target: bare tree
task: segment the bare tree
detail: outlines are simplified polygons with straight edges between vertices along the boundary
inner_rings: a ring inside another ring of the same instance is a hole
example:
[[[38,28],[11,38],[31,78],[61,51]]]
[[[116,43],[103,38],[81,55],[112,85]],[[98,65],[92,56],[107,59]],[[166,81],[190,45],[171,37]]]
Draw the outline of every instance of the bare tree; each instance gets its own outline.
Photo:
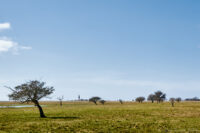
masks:
[[[164,93],[160,91],[156,91],[154,95],[155,95],[155,98],[157,101],[159,103],[165,100],[166,98],[166,94],[164,94]]]
[[[64,96],[59,97],[57,99],[59,100],[60,104],[61,107],[63,104],[63,102]]]
[[[44,118],[45,117],[46,117],[41,106],[40,107],[39,100],[41,99],[48,96],[53,93],[54,89],[53,87],[47,87],[45,86],[45,82],[41,82],[36,80],[32,81],[30,81],[28,82],[15,87],[14,89],[7,87],[8,88],[12,91],[12,93],[8,95],[11,100],[19,101],[23,103],[28,102],[33,102],[38,108],[40,113],[40,117]]]
[[[181,97],[179,97],[175,99],[177,102],[181,102],[182,101]]]
[[[156,96],[154,94],[150,94],[147,99],[148,100],[152,102],[153,104],[155,99],[156,101]]]
[[[100,100],[99,102],[104,105],[106,101],[104,100]]]
[[[123,100],[121,99],[119,99],[120,104],[123,104]]]
[[[89,102],[92,102],[97,105],[97,102],[101,100],[101,98],[97,96],[91,98],[90,97]]]
[[[170,100],[172,107],[174,107],[175,99],[176,98],[170,98]]]
[[[140,96],[142,97],[137,97],[136,100],[137,102],[142,103],[145,99],[145,97],[144,97]]]

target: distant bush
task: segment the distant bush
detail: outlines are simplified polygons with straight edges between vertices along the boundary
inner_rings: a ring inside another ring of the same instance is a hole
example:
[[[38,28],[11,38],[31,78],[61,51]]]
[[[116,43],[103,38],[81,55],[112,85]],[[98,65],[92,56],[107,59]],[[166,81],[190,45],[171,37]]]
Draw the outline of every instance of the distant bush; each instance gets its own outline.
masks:
[[[142,103],[145,99],[145,97],[137,97],[136,100],[137,102]]]
[[[175,99],[175,101],[180,102],[183,100],[179,97]]]
[[[63,104],[63,102],[64,96],[59,97],[57,99],[59,100],[60,104],[61,107]]]
[[[101,98],[97,96],[91,98],[90,97],[89,102],[92,102],[97,105],[97,102],[101,100]]]
[[[123,104],[123,100],[121,99],[119,99],[119,101],[122,105]]]
[[[153,94],[155,95],[155,99],[158,103],[163,102],[166,98],[166,94],[164,94],[164,93],[160,91],[157,91]]]
[[[78,101],[90,101],[87,99],[81,99]]]
[[[193,97],[195,98],[186,98],[185,101],[200,101],[200,99],[197,97]]]
[[[99,102],[104,105],[106,101],[104,100],[100,100]]]
[[[156,96],[154,94],[150,94],[147,99],[147,100],[152,102],[153,104],[156,99]]]

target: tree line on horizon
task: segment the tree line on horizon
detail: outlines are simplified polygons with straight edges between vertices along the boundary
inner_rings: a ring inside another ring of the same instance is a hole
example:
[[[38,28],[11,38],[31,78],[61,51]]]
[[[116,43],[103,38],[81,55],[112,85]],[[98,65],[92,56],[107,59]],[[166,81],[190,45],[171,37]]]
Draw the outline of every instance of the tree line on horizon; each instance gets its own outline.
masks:
[[[166,100],[166,94],[161,91],[158,91],[154,92],[154,94],[150,94],[147,99],[147,101],[151,101],[151,103],[155,103],[153,102],[157,101],[157,103],[160,103]],[[91,98],[90,97],[89,101],[92,102],[97,105],[97,103],[99,100],[100,104],[102,99],[100,97],[96,96]],[[141,103],[145,101],[145,97],[141,96],[139,97],[138,97],[134,100],[131,101],[135,101]],[[179,102],[183,100],[179,97],[177,98],[170,98],[169,102],[170,101],[172,102],[175,101]],[[119,101],[122,105],[123,104],[123,100],[121,99],[119,99]],[[103,105],[105,103],[105,99],[104,101]]]

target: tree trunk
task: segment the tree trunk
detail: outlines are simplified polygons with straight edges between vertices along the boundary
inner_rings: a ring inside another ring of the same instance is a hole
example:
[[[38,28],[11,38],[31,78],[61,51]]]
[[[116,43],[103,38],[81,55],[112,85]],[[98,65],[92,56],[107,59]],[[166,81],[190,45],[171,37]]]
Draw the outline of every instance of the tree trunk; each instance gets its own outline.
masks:
[[[46,118],[46,117],[41,106],[40,106],[38,101],[37,100],[34,102],[35,104],[38,108],[40,113],[40,117],[42,118]]]
[[[62,106],[62,101],[60,101],[60,106]]]

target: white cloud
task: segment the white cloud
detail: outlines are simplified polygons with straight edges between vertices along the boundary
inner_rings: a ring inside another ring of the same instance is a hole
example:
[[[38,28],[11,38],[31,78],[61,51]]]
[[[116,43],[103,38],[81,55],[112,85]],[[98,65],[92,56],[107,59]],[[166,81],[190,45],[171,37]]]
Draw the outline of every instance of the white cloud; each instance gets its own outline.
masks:
[[[12,53],[16,55],[17,54],[19,54],[19,51],[22,50],[29,50],[33,48],[31,47],[19,45],[17,42],[12,41],[12,39],[10,39],[7,37],[0,37],[0,53],[12,52]],[[0,31],[3,30],[8,29],[12,28],[11,27],[10,23],[6,22],[7,23],[0,23]]]
[[[16,42],[12,41],[12,40],[5,37],[4,38],[0,38],[0,53],[8,52],[12,52],[14,54],[19,54],[19,51],[22,50],[28,50],[33,49],[31,47],[23,46],[20,45]]]
[[[10,29],[11,28],[10,23],[6,22],[7,23],[0,23],[0,32],[1,30]]]
[[[20,49],[23,50],[31,50],[32,48],[33,47],[25,46],[20,46]]]
[[[16,43],[9,40],[0,40],[0,52],[6,52],[15,47],[16,47],[17,44]]]

